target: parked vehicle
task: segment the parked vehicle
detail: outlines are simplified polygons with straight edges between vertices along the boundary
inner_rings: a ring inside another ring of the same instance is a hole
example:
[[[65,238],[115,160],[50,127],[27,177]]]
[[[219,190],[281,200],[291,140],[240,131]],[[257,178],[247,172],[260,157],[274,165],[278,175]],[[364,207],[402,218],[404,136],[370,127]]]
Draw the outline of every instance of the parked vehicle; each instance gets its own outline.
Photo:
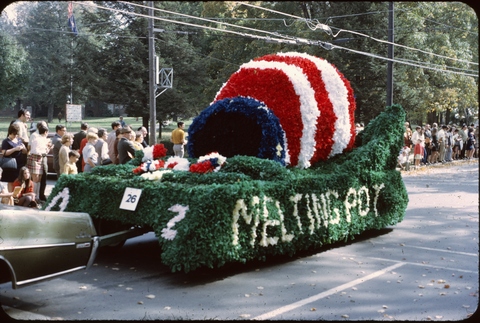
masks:
[[[8,206],[0,204],[0,283],[5,283],[11,281],[13,289],[43,280],[80,270],[89,268],[93,262],[100,247],[104,246],[115,245],[131,237],[146,233],[135,228],[131,228],[99,237],[93,222],[88,213],[72,212],[47,211],[15,206]]]

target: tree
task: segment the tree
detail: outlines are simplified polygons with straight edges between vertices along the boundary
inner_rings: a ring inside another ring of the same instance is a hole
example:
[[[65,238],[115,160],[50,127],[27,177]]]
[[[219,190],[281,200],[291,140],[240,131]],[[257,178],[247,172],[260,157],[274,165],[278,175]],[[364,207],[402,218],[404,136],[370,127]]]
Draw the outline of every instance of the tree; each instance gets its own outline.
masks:
[[[421,3],[401,3],[398,7],[398,17],[396,26],[400,32],[395,41],[431,53],[435,52],[436,56],[401,48],[396,50],[396,55],[402,59],[420,62],[433,68],[429,69],[413,67],[407,65],[395,64],[396,76],[396,101],[400,103],[406,108],[408,115],[418,123],[429,122],[450,122],[446,118],[453,110],[471,108],[478,114],[478,77],[449,73],[443,71],[448,65],[450,70],[466,74],[478,74],[478,21],[473,9],[462,3],[453,3],[423,2]],[[427,115],[431,116],[430,120],[426,120]],[[467,62],[477,62],[473,64]]]
[[[32,73],[23,97],[28,104],[32,105],[34,118],[42,109],[47,109],[49,122],[53,119],[53,112],[55,107],[62,106],[66,103],[67,97],[70,92],[71,44],[70,39],[66,33],[67,3],[59,2],[38,2],[34,3],[26,3],[18,8],[19,12],[17,21],[18,31],[16,37],[18,41],[26,50],[31,65]]]
[[[26,52],[11,36],[0,30],[0,105],[0,109],[4,109],[10,106],[15,99],[22,95],[26,88],[26,84],[30,75],[30,66],[28,63]]]

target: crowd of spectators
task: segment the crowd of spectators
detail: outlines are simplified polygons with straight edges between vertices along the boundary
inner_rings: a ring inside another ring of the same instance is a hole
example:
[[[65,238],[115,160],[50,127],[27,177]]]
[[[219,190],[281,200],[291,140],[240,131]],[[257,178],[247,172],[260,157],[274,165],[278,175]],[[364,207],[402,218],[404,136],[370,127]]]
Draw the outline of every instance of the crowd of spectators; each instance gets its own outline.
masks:
[[[479,133],[479,127],[472,124],[469,127],[466,123],[459,126],[452,124],[447,125],[443,124],[439,126],[435,123],[422,126],[417,125],[413,131],[409,123],[405,122],[405,130],[403,136],[403,147],[399,153],[397,166],[402,170],[416,169],[427,166],[437,164],[443,164],[463,160],[470,160],[478,157]]]
[[[12,122],[8,130],[8,136],[2,142],[2,167],[0,167],[0,179],[8,185],[0,185],[0,197],[3,204],[13,204],[23,206],[37,207],[46,201],[45,191],[48,168],[47,156],[51,150],[53,157],[53,169],[59,178],[63,174],[76,174],[82,172],[89,173],[93,168],[109,164],[124,164],[135,157],[135,151],[149,146],[145,139],[148,133],[146,127],[140,127],[135,131],[122,118],[111,123],[111,133],[104,128],[89,127],[87,123],[82,123],[80,129],[77,133],[68,133],[65,125],[60,124],[56,125],[54,136],[48,136],[49,129],[46,121],[39,121],[29,130],[27,123],[30,119],[30,111],[21,108],[18,114],[18,119]],[[6,166],[5,160],[14,160],[15,167]]]

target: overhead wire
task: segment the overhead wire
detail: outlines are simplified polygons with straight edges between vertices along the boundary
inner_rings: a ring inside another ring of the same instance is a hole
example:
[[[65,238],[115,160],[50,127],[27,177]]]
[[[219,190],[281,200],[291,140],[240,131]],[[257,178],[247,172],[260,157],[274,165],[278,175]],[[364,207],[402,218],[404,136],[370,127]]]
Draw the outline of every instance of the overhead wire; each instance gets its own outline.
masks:
[[[374,58],[390,61],[412,66],[443,72],[469,76],[478,77],[478,74],[472,74],[459,72],[446,69],[440,69],[434,68],[417,63],[413,63],[384,57],[379,55],[363,52],[321,41],[314,41],[302,38],[294,37],[296,38],[278,38],[267,36],[252,35],[252,34],[238,32],[230,30],[217,28],[203,25],[199,25],[170,19],[146,15],[118,9],[101,6],[96,4],[92,4],[84,2],[74,2],[78,4],[95,7],[116,12],[148,18],[182,25],[228,33],[236,34],[244,37],[248,37],[261,40],[277,42],[279,43],[315,45],[320,46],[325,49],[330,50],[337,48]],[[182,14],[180,15],[188,16],[193,19],[199,19],[199,17],[191,16]],[[298,19],[304,19],[291,15],[282,13],[282,14],[295,17]],[[251,29],[258,32],[267,32],[262,30]],[[287,36],[274,34],[277,36],[284,37],[289,37]],[[124,2],[135,6],[136,4]],[[240,27],[236,25],[231,25],[235,27]]]
[[[468,61],[454,58],[425,51],[415,48],[383,40],[361,33],[350,30],[332,27],[339,30],[335,35],[329,26],[321,23],[317,20],[313,20],[314,23],[308,19],[274,10],[251,4],[242,2],[234,1],[237,3],[247,6],[279,14],[284,15],[291,18],[295,18],[301,21],[305,21],[311,30],[321,29],[325,31],[333,37],[336,38],[341,32],[346,32],[354,34],[371,39],[375,41],[396,46],[407,49],[422,52],[422,53],[456,61],[476,65],[480,65],[477,63]],[[309,26],[315,25],[315,29],[313,29]]]

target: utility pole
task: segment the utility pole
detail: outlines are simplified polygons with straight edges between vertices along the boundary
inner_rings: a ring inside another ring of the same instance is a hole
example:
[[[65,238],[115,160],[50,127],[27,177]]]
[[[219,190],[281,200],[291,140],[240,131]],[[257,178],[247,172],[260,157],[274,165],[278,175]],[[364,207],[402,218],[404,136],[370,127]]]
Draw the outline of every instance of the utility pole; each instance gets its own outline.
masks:
[[[388,45],[388,57],[389,59],[387,67],[387,96],[386,105],[390,107],[393,103],[393,61],[391,61],[394,56],[394,50],[393,46],[394,38],[394,5],[392,1],[389,4],[388,27],[388,42],[390,42]]]
[[[150,8],[148,9],[149,21],[148,33],[149,55],[149,102],[150,114],[149,145],[154,145],[156,142],[156,96],[155,94],[156,88],[155,61],[155,54],[154,31],[154,18],[153,20],[154,12],[154,1],[149,1]]]

